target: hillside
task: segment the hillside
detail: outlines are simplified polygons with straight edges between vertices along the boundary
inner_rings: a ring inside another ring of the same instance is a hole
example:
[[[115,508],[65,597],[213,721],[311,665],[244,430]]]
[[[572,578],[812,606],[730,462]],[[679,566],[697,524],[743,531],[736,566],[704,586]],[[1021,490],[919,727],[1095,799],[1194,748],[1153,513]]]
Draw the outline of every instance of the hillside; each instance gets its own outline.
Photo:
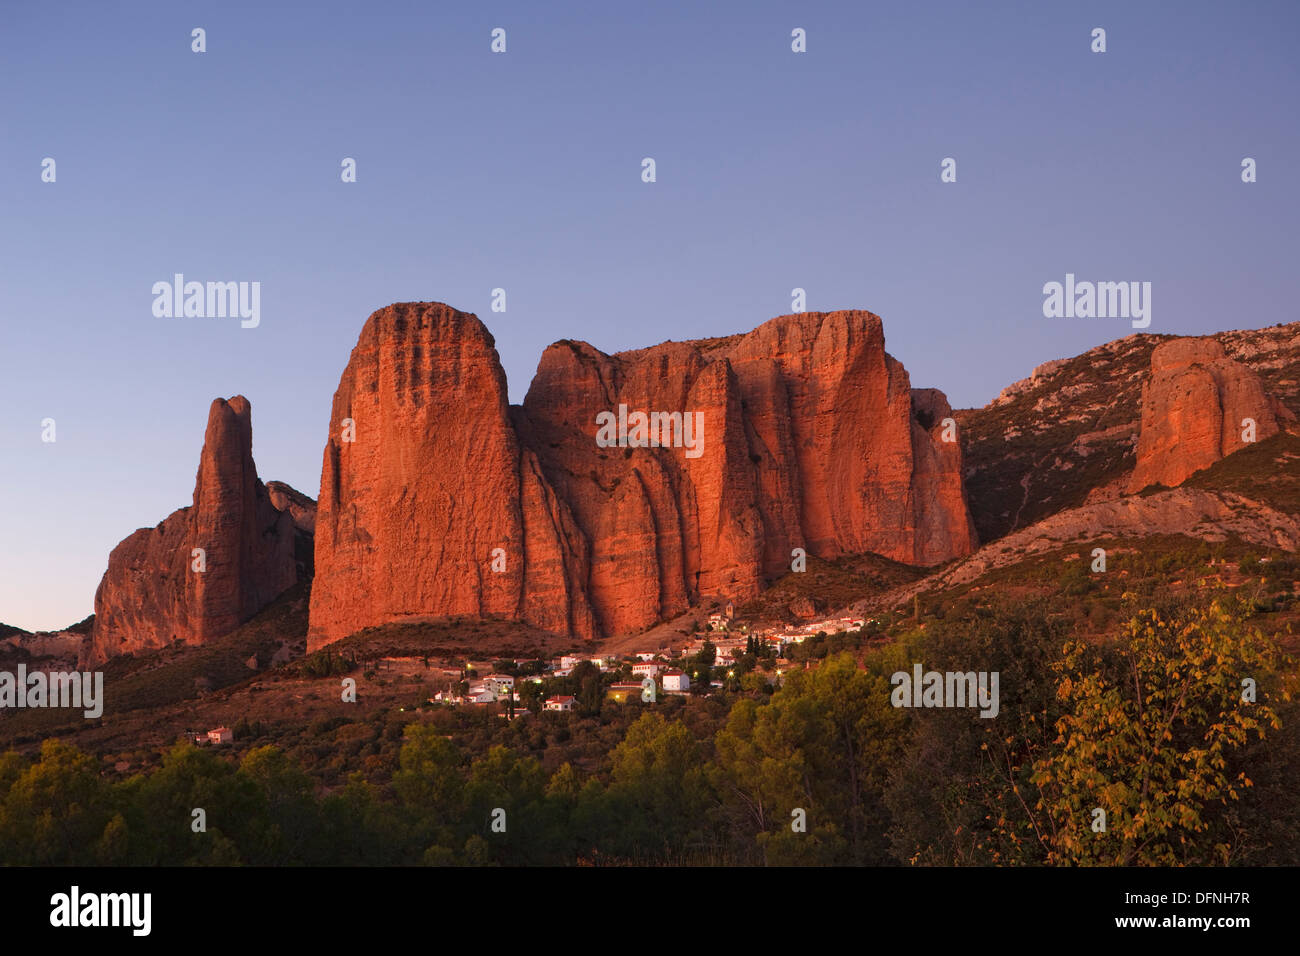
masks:
[[[1088,631],[1101,632],[1124,606],[1175,600],[1200,600],[1220,591],[1236,594],[1269,615],[1263,626],[1290,650],[1297,650],[1297,595],[1300,584],[1300,435],[1290,430],[1227,457],[1173,489],[1149,489],[1142,494],[1068,508],[988,544],[968,558],[953,563],[913,583],[898,586],[855,605],[860,612],[900,611],[962,617],[989,603],[1033,595],[1049,599]],[[1096,547],[1106,550],[1106,572],[1092,571]]]
[[[1137,334],[1104,344],[1075,357],[1053,361],[1036,368],[1031,376],[1004,389],[997,399],[980,409],[956,410],[964,444],[966,488],[973,517],[981,542],[987,543],[1065,509],[1119,496],[1122,480],[1132,469],[1141,408],[1141,388],[1154,348],[1174,336]],[[1300,407],[1300,322],[1263,329],[1230,331],[1214,335],[1231,357],[1247,365],[1260,376],[1269,392],[1293,409]]]
[[[156,708],[199,700],[217,690],[244,682],[260,671],[302,655],[305,643],[308,588],[301,583],[280,596],[277,600],[231,634],[201,646],[178,643],[157,650],[112,658],[99,668],[104,674],[105,697],[101,719],[85,721],[79,712],[56,709],[0,710],[0,745],[29,744],[51,735],[79,734],[133,712],[147,713],[146,724],[157,724]],[[183,727],[160,727],[173,738]],[[74,662],[68,659],[61,666],[70,668]]]

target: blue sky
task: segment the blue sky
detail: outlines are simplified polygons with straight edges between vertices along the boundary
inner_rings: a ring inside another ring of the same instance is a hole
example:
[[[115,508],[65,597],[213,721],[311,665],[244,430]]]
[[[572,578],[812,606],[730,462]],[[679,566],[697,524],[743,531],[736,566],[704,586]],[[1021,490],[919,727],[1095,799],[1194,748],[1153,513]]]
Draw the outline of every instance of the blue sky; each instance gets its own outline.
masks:
[[[321,3],[277,13],[257,2],[9,4],[0,16],[0,530],[0,621],[28,628],[58,628],[87,615],[112,546],[189,502],[210,400],[242,393],[251,400],[258,471],[315,495],[332,394],[365,317],[391,301],[440,300],[479,315],[494,332],[514,401],[520,401],[543,348],[558,338],[582,338],[607,351],[747,330],[790,309],[791,288],[806,288],[808,309],[866,308],[883,316],[888,347],[920,386],[942,387],[956,406],[982,405],[1036,365],[1134,332],[1125,319],[1044,319],[1042,285],[1073,271],[1080,279],[1152,282],[1152,332],[1194,334],[1297,320],[1297,179],[1287,164],[1300,154],[1295,3]],[[180,272],[190,279],[261,282],[261,326],[242,330],[237,320],[153,317],[151,286]],[[939,182],[942,158],[957,159],[957,183]],[[1244,156],[1258,160],[1258,183],[1240,182]],[[507,53],[489,52],[492,28],[507,30]],[[342,158],[357,159],[358,182],[340,182]],[[1092,28],[1107,29],[1107,53],[1090,52]],[[507,313],[489,311],[494,287],[507,289]],[[207,53],[191,53],[192,28],[207,30]],[[641,159],[656,159],[657,183],[641,182]],[[807,53],[790,51],[793,28],[807,30]],[[57,182],[41,182],[42,158],[56,159]],[[40,442],[45,417],[57,421],[57,442]]]

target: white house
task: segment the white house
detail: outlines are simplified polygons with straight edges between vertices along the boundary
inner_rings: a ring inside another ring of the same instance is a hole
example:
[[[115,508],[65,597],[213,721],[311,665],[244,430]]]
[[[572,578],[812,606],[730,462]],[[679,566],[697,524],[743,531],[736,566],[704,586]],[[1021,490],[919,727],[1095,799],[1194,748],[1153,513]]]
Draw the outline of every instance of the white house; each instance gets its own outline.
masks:
[[[502,696],[511,694],[514,688],[515,680],[512,676],[503,674],[492,674],[483,679],[483,684],[485,688],[492,691],[496,694]]]
[[[544,709],[550,711],[573,711],[576,706],[576,700],[573,696],[565,695],[547,698],[544,704]]]
[[[732,645],[718,645],[716,649],[715,666],[728,666],[734,663],[736,651],[740,649]]]
[[[662,676],[663,687],[666,692],[681,692],[688,691],[690,687],[690,679],[688,675],[682,671],[677,669],[665,670]]]
[[[233,742],[233,731],[229,728],[223,726],[209,731],[206,736],[211,744],[228,744]]]
[[[632,673],[639,676],[656,676],[662,668],[661,663],[651,661],[634,664],[632,668]]]
[[[565,668],[573,668],[584,659],[575,655],[565,655],[560,658],[560,667]]]

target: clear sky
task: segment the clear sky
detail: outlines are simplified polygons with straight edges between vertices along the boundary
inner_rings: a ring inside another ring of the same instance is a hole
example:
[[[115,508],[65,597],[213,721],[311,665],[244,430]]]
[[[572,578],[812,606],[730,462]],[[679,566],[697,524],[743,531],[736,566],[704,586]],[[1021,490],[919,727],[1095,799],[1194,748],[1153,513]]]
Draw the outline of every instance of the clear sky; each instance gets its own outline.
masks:
[[[190,501],[209,402],[216,396],[250,398],[258,472],[316,495],[333,390],[366,316],[392,301],[439,300],[477,314],[491,327],[517,403],[547,343],[581,338],[607,351],[748,330],[791,309],[791,289],[806,288],[808,309],[866,308],[883,316],[888,350],[908,367],[914,387],[942,387],[957,407],[981,405],[1037,365],[1134,332],[1126,319],[1045,319],[1042,285],[1065,278],[1152,282],[1152,332],[1192,334],[1297,320],[1296,252],[1300,5],[1291,2],[943,3],[557,3],[316,2],[312,4],[96,2],[3,4],[0,27],[0,621],[30,629],[56,629],[86,616],[113,545]],[[244,330],[236,319],[155,318],[151,287],[179,272],[194,280],[261,282],[261,325]],[[1258,183],[1241,182],[1242,157],[1257,159]],[[357,160],[357,183],[340,182],[343,157]],[[957,182],[939,182],[944,157],[957,160]],[[507,312],[489,311],[494,287],[507,290]],[[191,52],[192,28],[206,29],[207,53]],[[807,53],[791,52],[792,29],[806,29]],[[1093,27],[1106,29],[1106,53],[1091,53]],[[655,158],[657,182],[641,182],[642,158]],[[506,29],[506,53],[489,50],[494,27]],[[42,443],[42,419],[56,419],[56,442]],[[44,158],[56,160],[56,182],[41,182]]]

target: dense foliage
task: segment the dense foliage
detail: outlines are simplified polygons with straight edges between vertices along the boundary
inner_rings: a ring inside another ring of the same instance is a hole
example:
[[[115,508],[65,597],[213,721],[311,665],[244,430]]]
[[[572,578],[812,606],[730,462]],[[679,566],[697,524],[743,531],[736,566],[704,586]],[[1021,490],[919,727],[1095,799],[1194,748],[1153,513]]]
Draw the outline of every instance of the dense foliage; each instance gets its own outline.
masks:
[[[0,861],[22,865],[111,864],[504,865],[593,863],[888,864],[1215,864],[1300,863],[1300,742],[1283,659],[1249,623],[1250,607],[1151,607],[1134,614],[1105,641],[1079,641],[1045,603],[1024,603],[962,620],[930,621],[889,639],[875,631],[816,638],[792,654],[779,689],[762,691],[757,670],[708,698],[671,698],[651,707],[602,701],[596,669],[572,675],[586,714],[536,714],[507,723],[493,715],[447,710],[316,720],[296,739],[278,739],[258,725],[237,727],[241,753],[177,743],[152,770],[116,779],[97,758],[50,739],[34,759],[11,752],[0,756]],[[890,676],[919,662],[928,670],[1000,672],[1000,712],[991,720],[970,708],[904,709],[890,705]]]

